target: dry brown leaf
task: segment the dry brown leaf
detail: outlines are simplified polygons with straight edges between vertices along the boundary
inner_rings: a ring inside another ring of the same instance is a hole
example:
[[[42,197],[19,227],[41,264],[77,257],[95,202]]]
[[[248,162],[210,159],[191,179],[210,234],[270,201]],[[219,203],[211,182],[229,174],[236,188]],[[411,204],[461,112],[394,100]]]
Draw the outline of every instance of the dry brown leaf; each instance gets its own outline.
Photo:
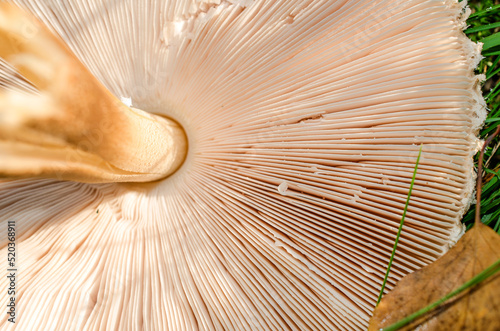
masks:
[[[388,326],[438,300],[475,276],[500,258],[500,236],[487,226],[479,223],[469,230],[462,238],[450,251],[433,263],[410,275],[401,280],[391,292],[385,296],[375,311],[370,323],[369,330],[378,330]],[[412,330],[419,326],[419,330],[500,330],[500,273],[497,273],[477,286],[463,292],[437,308],[406,326],[400,330]]]

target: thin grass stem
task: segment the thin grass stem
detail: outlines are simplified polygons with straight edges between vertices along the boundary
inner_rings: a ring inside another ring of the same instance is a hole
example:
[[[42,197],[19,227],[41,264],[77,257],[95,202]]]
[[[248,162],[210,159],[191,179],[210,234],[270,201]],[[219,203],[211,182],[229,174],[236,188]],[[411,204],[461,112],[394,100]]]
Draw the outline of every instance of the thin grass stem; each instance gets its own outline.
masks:
[[[395,242],[384,279],[379,295],[377,302],[377,306],[379,304],[382,298],[385,288],[390,271],[393,261],[399,240],[404,222],[409,204],[410,199],[414,184],[416,176],[417,170],[421,155],[422,151],[423,145],[421,145],[419,151],[414,170],[406,202],[400,223]]]

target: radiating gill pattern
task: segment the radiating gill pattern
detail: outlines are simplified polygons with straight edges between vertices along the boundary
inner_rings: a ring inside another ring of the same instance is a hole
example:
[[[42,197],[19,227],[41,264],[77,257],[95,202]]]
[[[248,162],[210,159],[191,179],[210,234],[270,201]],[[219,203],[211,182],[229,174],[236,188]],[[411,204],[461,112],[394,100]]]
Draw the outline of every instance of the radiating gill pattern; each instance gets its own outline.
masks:
[[[23,280],[18,298],[19,314],[16,330],[173,330],[365,330],[377,298],[395,238],[421,143],[423,152],[405,224],[388,285],[389,291],[402,276],[431,262],[444,253],[461,233],[460,219],[468,205],[473,181],[472,156],[478,144],[475,134],[484,117],[484,106],[473,71],[479,59],[479,48],[463,35],[464,6],[452,0],[223,1],[97,0],[93,1],[17,0],[61,36],[89,69],[118,97],[132,98],[135,107],[175,118],[184,128],[189,140],[188,158],[180,170],[160,183],[95,185],[45,180],[17,180],[0,182],[0,219],[16,218]],[[5,253],[6,234],[2,231],[2,249]],[[0,282],[0,294],[5,295],[5,282]],[[1,322],[6,329],[10,326],[3,315]]]

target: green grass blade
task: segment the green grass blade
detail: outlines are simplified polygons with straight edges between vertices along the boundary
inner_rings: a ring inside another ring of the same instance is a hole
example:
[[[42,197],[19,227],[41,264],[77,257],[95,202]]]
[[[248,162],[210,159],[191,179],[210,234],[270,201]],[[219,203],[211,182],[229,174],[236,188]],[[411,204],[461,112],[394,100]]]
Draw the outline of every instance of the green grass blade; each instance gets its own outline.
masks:
[[[491,56],[500,55],[500,51],[493,51],[489,52],[483,52],[483,54],[482,52],[483,56]]]
[[[496,124],[495,126],[488,127],[481,132],[481,137],[483,137],[483,138],[489,135],[492,131],[496,130],[496,126],[497,128]]]
[[[499,89],[500,84],[498,85],[497,85],[484,97],[486,101],[488,101],[492,100],[497,96],[500,91],[500,87]]]
[[[495,60],[493,61],[492,65],[488,69],[486,73],[486,80],[490,79],[492,77],[491,73],[496,70],[498,64],[500,59],[500,56],[497,56]]]
[[[484,45],[483,46],[483,51],[485,51],[500,45],[500,31],[482,39],[481,41]]]
[[[497,90],[498,90],[500,85],[497,85],[489,91],[487,95],[484,96],[485,101],[486,100],[490,100],[490,98],[491,98],[493,94],[495,94]]]
[[[487,10],[479,11],[474,13],[469,16],[469,20],[472,19],[487,16],[497,14],[500,8],[500,5],[496,5],[491,7],[486,9]]]
[[[486,80],[489,80],[490,79],[498,73],[500,72],[500,68],[497,69],[491,73],[486,76]]]
[[[415,180],[418,166],[420,159],[422,151],[423,145],[421,145],[419,151],[415,166],[414,171],[409,190],[406,202],[401,220],[394,245],[387,269],[377,302],[377,306],[379,304],[382,298],[385,288],[390,271],[393,261],[399,240],[406,215],[408,207]]]
[[[487,24],[489,25],[484,25],[472,28],[470,28],[466,30],[465,31],[466,34],[474,33],[476,32],[483,31],[500,27],[500,22],[496,22],[498,23]]]
[[[381,330],[385,331],[394,331],[410,323],[416,319],[431,311],[437,307],[451,298],[472,287],[478,284],[496,273],[500,270],[500,259],[484,270],[470,280],[461,285],[460,287],[446,295],[440,299],[423,308],[418,311],[399,321]]]

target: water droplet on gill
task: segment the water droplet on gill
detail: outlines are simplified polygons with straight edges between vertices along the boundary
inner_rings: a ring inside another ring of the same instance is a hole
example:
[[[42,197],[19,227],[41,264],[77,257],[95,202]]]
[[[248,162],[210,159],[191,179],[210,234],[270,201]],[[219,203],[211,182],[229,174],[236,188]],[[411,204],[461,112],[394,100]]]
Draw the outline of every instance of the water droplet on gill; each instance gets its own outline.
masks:
[[[286,195],[286,193],[288,189],[288,183],[286,181],[282,181],[279,185],[278,188],[278,192],[282,195]]]
[[[360,197],[356,194],[353,194],[353,198],[351,200],[356,203],[357,201],[358,203],[359,198]]]
[[[375,270],[363,264],[361,265],[364,270],[369,273],[375,273]]]

